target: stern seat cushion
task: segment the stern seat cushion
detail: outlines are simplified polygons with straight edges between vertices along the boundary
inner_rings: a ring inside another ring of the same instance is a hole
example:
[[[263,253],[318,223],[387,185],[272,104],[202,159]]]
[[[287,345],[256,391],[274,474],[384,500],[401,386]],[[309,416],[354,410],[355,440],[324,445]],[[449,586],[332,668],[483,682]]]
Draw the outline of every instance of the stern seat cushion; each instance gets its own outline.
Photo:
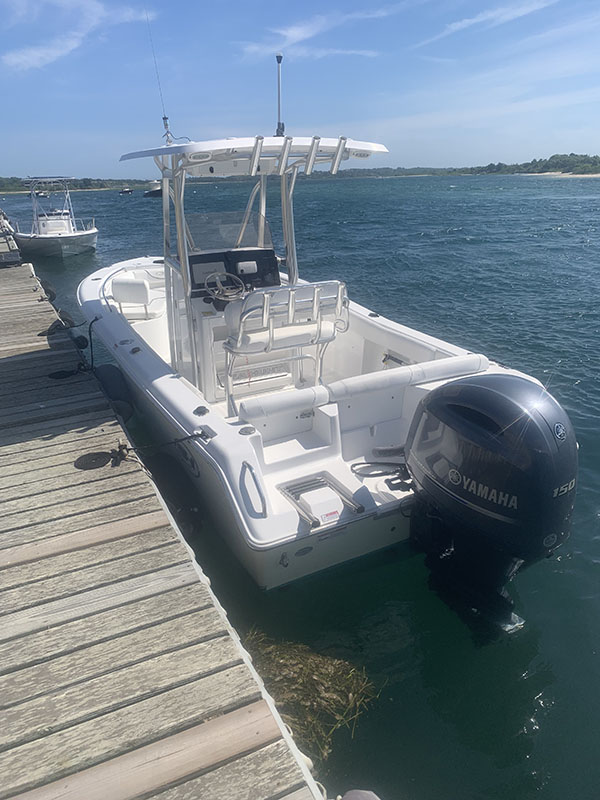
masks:
[[[333,382],[328,385],[331,403],[366,393],[396,388],[404,385],[425,383],[454,378],[480,372],[488,368],[489,362],[485,356],[480,354],[466,354],[468,355],[453,356],[419,364],[399,366],[391,369],[353,376]]]
[[[294,390],[288,390],[256,398],[248,398],[240,403],[239,418],[248,422],[263,419],[276,414],[298,412],[325,405],[329,402],[329,393],[327,387],[321,385]]]
[[[239,419],[249,422],[280,413],[295,412],[318,407],[362,394],[375,392],[411,384],[417,384],[462,376],[486,370],[490,363],[484,355],[476,354],[462,355],[416,365],[404,366],[340,380],[329,384],[284,391],[245,400],[240,403]]]

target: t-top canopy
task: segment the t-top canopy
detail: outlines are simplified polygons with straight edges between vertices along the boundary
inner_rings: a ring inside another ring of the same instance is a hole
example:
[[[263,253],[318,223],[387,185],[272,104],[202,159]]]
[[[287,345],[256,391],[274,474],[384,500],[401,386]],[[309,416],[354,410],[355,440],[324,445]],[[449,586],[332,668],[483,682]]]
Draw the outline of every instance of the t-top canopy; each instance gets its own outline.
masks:
[[[381,144],[358,141],[341,137],[337,138],[256,136],[252,137],[231,138],[166,145],[160,147],[126,154],[121,157],[121,161],[145,157],[182,156],[181,165],[189,174],[196,176],[216,176],[270,174],[283,174],[291,167],[303,167],[308,175],[316,164],[331,164],[331,172],[336,173],[342,160],[352,157],[366,158],[375,153],[388,153],[387,148]]]

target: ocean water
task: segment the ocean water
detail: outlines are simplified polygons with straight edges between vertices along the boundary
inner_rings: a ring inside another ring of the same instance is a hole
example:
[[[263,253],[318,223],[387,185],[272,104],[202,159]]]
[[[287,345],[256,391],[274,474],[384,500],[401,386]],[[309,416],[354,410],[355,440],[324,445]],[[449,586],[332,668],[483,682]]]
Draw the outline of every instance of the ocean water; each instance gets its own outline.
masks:
[[[340,657],[365,670],[380,692],[353,732],[336,733],[333,752],[318,775],[332,794],[359,787],[375,790],[383,800],[567,800],[595,800],[600,794],[600,347],[600,179],[562,179],[526,176],[470,176],[298,181],[295,204],[300,275],[310,279],[338,278],[346,281],[352,298],[398,321],[539,377],[569,412],[580,444],[580,471],[572,537],[554,557],[519,574],[509,589],[527,625],[515,634],[486,637],[431,590],[422,557],[402,550],[376,555],[269,594],[261,593],[214,543],[213,530],[219,523],[196,511],[190,538],[234,624],[242,634],[255,625],[276,639],[305,643],[320,653]],[[36,264],[37,271],[57,288],[59,305],[81,321],[74,297],[77,283],[87,273],[120,259],[161,252],[161,201],[111,192],[75,192],[73,200],[77,216],[95,216],[100,232],[96,255]],[[188,189],[188,207],[197,210],[244,209],[247,185],[207,184]],[[24,196],[0,195],[0,205],[13,219],[28,220],[29,202]]]

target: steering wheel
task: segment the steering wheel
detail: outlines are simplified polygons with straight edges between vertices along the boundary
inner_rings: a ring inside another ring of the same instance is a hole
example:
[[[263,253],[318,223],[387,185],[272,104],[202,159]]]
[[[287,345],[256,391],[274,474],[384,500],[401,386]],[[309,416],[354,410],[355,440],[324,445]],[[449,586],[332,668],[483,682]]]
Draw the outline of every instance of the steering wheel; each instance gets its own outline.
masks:
[[[208,294],[214,299],[228,301],[241,298],[245,292],[246,288],[243,282],[237,275],[226,272],[214,272],[207,276],[204,283],[204,287]],[[234,286],[225,286],[223,280],[230,280]]]

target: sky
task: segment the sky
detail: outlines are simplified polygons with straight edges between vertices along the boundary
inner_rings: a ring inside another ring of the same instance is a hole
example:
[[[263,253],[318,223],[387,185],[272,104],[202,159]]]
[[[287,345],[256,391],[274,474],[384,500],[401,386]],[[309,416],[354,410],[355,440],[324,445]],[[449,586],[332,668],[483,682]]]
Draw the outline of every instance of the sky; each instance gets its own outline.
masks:
[[[348,137],[385,143],[390,154],[370,158],[369,166],[466,166],[499,162],[521,162],[561,152],[600,154],[600,3],[596,0],[403,0],[399,2],[316,0],[230,0],[226,3],[201,0],[144,0],[125,5],[111,0],[0,0],[0,94],[3,119],[0,176],[64,174],[77,177],[152,178],[157,170],[151,160],[118,163],[121,153],[161,145],[163,110],[169,117],[173,134],[197,140],[274,133],[277,119],[275,52],[284,54],[282,117],[288,134]],[[348,161],[345,166],[368,166]]]

